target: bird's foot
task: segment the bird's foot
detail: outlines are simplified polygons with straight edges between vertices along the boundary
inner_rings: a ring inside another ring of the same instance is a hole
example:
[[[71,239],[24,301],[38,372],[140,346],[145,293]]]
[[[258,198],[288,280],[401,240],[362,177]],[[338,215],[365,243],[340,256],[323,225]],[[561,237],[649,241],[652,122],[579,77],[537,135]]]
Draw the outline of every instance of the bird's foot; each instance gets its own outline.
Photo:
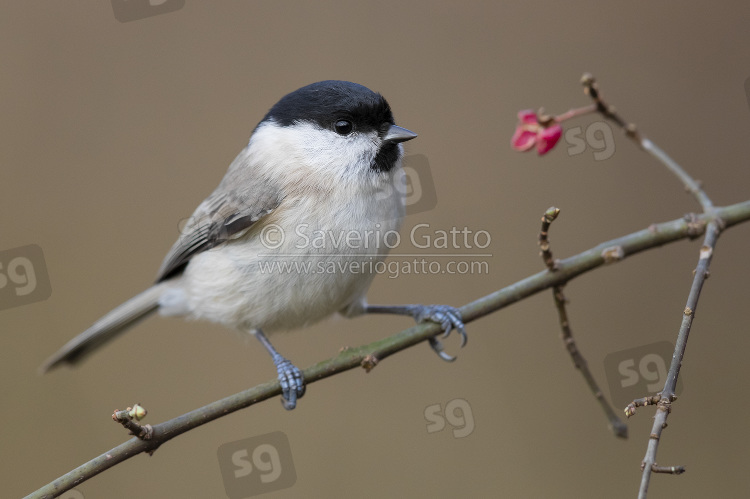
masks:
[[[467,342],[467,335],[460,310],[454,307],[445,305],[414,305],[412,308],[412,315],[417,322],[423,322],[428,321],[440,324],[443,330],[442,338],[447,338],[451,331],[455,330],[461,335],[461,347],[465,346]],[[445,353],[441,342],[435,337],[430,337],[429,343],[433,350],[444,360],[451,362],[456,360],[456,357]]]
[[[278,377],[282,390],[282,397],[281,401],[284,408],[288,410],[293,410],[296,406],[297,400],[303,396],[306,390],[304,379],[301,370],[285,358],[277,354],[274,358],[274,363],[277,369]]]

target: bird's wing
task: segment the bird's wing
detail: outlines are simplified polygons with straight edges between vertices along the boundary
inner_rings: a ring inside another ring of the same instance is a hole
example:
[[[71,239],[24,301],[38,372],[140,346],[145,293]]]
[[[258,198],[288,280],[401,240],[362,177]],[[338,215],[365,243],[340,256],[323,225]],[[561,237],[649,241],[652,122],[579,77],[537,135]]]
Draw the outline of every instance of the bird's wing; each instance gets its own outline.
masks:
[[[181,232],[181,236],[175,243],[166,256],[157,275],[157,283],[181,273],[192,257],[234,238],[277,208],[283,197],[281,189],[272,181],[261,175],[250,160],[246,147],[233,162],[218,188],[199,205]]]

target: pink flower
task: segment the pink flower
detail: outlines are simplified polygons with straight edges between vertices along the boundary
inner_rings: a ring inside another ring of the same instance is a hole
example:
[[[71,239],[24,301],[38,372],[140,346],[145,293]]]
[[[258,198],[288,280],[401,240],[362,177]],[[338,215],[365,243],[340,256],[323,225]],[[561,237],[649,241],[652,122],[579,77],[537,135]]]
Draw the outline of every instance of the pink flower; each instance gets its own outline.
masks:
[[[535,144],[539,155],[544,155],[554,147],[561,137],[562,133],[562,127],[554,120],[550,121],[551,126],[543,126],[539,123],[537,115],[533,110],[523,110],[518,113],[519,122],[511,141],[511,145],[515,150],[523,152],[530,150]]]

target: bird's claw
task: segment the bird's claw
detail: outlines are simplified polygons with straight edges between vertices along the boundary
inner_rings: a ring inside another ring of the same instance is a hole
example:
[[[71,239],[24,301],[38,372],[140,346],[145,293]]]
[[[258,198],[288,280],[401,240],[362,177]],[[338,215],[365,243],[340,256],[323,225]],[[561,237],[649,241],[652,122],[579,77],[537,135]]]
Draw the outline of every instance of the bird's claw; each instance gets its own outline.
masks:
[[[449,355],[444,351],[442,343],[438,339],[434,337],[429,337],[429,343],[431,347],[437,354],[440,358],[448,362],[452,362],[456,360],[457,357]]]
[[[447,338],[454,329],[460,334],[461,338],[460,346],[463,348],[467,342],[467,336],[460,310],[454,307],[443,305],[419,305],[414,307],[413,316],[417,322],[431,321],[440,324],[443,330],[442,338]],[[430,337],[429,342],[431,347],[442,359],[452,363],[457,358],[444,352],[442,344],[436,337]]]
[[[304,395],[306,388],[303,376],[301,371],[287,359],[281,356],[278,356],[273,359],[277,369],[278,377],[282,391],[282,396],[281,403],[286,410],[293,410],[296,406],[297,400]]]

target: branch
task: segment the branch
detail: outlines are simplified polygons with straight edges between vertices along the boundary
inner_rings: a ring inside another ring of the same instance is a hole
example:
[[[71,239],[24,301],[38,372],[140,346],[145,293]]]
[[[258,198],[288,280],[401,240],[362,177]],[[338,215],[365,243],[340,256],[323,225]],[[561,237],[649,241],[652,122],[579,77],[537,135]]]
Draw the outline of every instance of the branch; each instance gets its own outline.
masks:
[[[661,162],[676,176],[682,181],[686,190],[694,196],[709,219],[703,243],[682,320],[670,367],[663,390],[656,397],[647,397],[634,401],[626,407],[625,412],[628,417],[634,414],[637,406],[652,403],[657,399],[657,410],[644,459],[641,466],[642,474],[638,498],[646,499],[651,473],[682,474],[686,469],[681,466],[665,467],[656,465],[655,459],[659,441],[671,409],[672,402],[676,401],[675,389],[699,297],[704,283],[709,274],[708,270],[719,235],[724,228],[724,222],[716,211],[710,198],[702,189],[700,182],[693,179],[678,163],[652,142],[639,134],[634,124],[629,124],[617,114],[613,107],[605,103],[599,92],[598,86],[593,76],[587,73],[582,76],[585,93],[593,99],[599,113],[625,129],[627,136],[635,141],[645,150]]]
[[[626,136],[632,139],[641,147],[661,162],[676,176],[682,181],[687,192],[691,193],[701,205],[705,214],[713,208],[713,204],[702,188],[700,182],[693,179],[682,167],[651,141],[640,134],[635,125],[624,120],[616,111],[614,107],[606,103],[601,96],[596,80],[591,74],[586,73],[582,76],[581,83],[583,84],[585,93],[591,97],[598,112],[625,130]]]
[[[568,317],[566,306],[567,300],[563,293],[564,284],[553,286],[553,296],[561,327],[561,336],[575,366],[582,374],[590,390],[601,406],[608,420],[610,429],[614,432],[615,436],[622,438],[627,438],[628,432],[627,425],[621,421],[610,404],[604,396],[595,379],[589,369],[588,364],[578,348],[573,336]],[[560,210],[554,206],[547,210],[542,218],[542,225],[538,240],[541,251],[541,256],[548,269],[553,272],[557,270],[557,265],[551,253],[548,231],[551,224],[559,214]]]
[[[648,228],[601,244],[577,255],[559,261],[554,272],[545,270],[465,305],[460,310],[464,321],[468,323],[556,285],[561,285],[582,274],[608,263],[618,261],[643,251],[680,240],[700,236],[710,222],[719,216],[727,227],[750,220],[750,201],[713,209],[715,213],[688,217],[653,225]],[[113,466],[143,452],[153,452],[162,444],[192,429],[246,407],[281,394],[277,379],[265,383],[217,401],[173,419],[153,426],[151,439],[147,440],[133,438],[71,471],[31,494],[29,498],[47,498],[59,495]],[[308,384],[360,366],[372,365],[395,353],[422,342],[442,331],[440,325],[432,323],[422,323],[365,346],[343,349],[337,356],[309,367],[302,372]]]
[[[683,316],[672,360],[665,384],[660,396],[655,417],[646,452],[642,465],[643,470],[639,492],[639,498],[646,498],[649,483],[652,472],[666,472],[656,470],[673,469],[682,470],[673,474],[679,474],[684,471],[684,467],[657,467],[655,461],[658,445],[663,429],[667,426],[666,421],[671,410],[671,405],[675,398],[675,389],[692,324],[703,284],[708,275],[708,270],[716,243],[721,229],[721,219],[713,219],[708,225],[699,259]]]

